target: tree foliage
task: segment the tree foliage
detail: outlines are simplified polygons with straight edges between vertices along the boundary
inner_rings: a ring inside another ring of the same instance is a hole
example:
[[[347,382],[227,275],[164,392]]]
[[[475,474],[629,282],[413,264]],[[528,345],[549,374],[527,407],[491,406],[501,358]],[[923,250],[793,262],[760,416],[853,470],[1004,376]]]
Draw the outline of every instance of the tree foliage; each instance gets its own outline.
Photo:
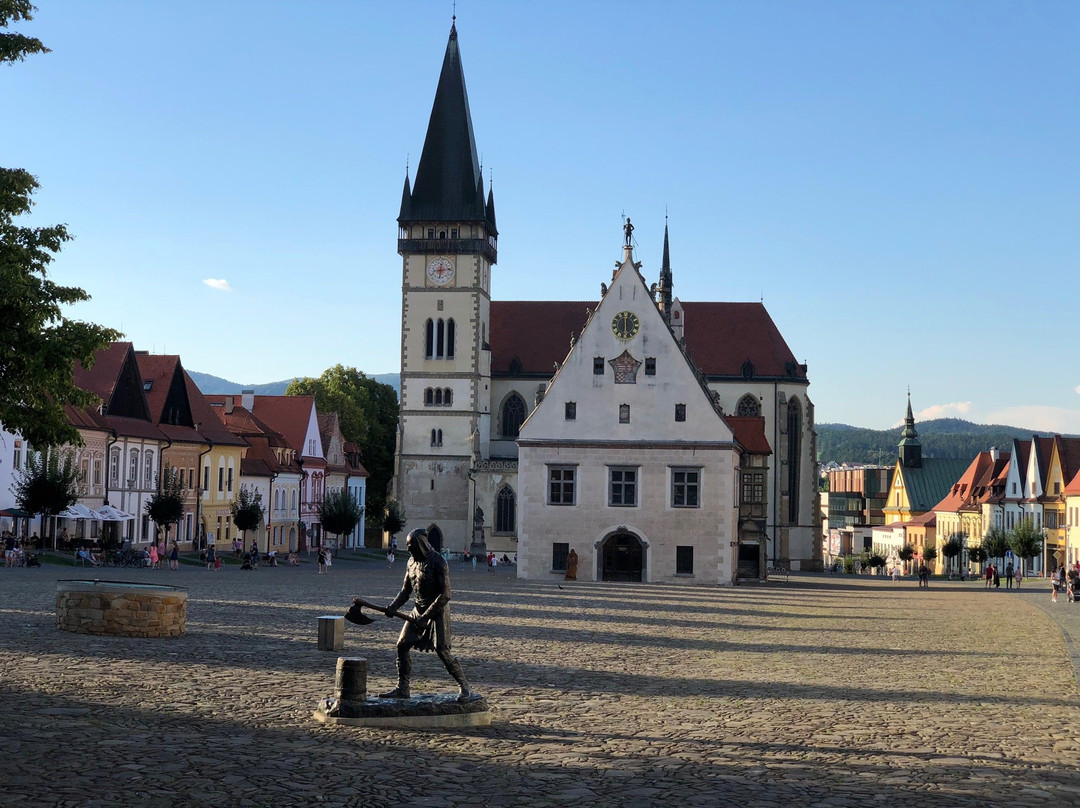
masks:
[[[62,307],[90,299],[81,288],[61,286],[48,279],[47,268],[64,243],[72,238],[63,224],[47,227],[19,227],[14,218],[27,213],[33,205],[32,195],[39,186],[34,177],[25,170],[0,168],[0,422],[10,431],[19,433],[37,448],[82,443],[78,431],[67,421],[63,405],[88,406],[97,402],[95,396],[74,386],[73,367],[76,360],[88,367],[93,364],[95,352],[120,336],[119,332],[65,317]],[[40,41],[19,34],[0,32],[0,63],[17,61],[29,54],[47,51]],[[0,28],[6,28],[12,21],[29,20],[34,7],[24,0],[0,0]]]
[[[1023,560],[1034,558],[1043,550],[1042,534],[1035,527],[1031,519],[1027,518],[1020,521],[1014,528],[1008,538],[1008,545],[1017,557]]]
[[[77,501],[81,474],[76,466],[73,452],[52,451],[48,452],[31,452],[27,457],[25,466],[16,473],[12,489],[19,507],[28,512],[44,516],[54,516]]]
[[[393,465],[398,414],[398,401],[394,388],[371,379],[355,368],[339,364],[327,369],[318,379],[308,378],[294,380],[286,390],[286,395],[310,395],[314,397],[318,411],[322,413],[337,412],[345,441],[356,443],[359,448],[361,461],[370,475],[367,488],[367,507],[369,513],[381,513],[385,504],[387,487],[393,474]]]
[[[915,552],[915,548],[909,544],[905,544],[898,552],[898,556],[902,561],[909,562],[914,558]]]
[[[183,495],[184,487],[181,474],[169,464],[165,464],[158,489],[145,504],[145,513],[160,527],[164,527],[166,541],[168,540],[169,528],[174,524],[179,522],[183,516]]]
[[[990,528],[985,535],[982,544],[982,548],[986,553],[988,558],[1004,558],[1006,551],[1010,549],[1010,535],[1005,529],[996,526]]]
[[[986,551],[982,546],[969,547],[968,554],[969,560],[974,563],[980,564],[988,560],[989,556]]]
[[[384,531],[392,537],[402,530],[406,526],[405,514],[401,507],[399,502],[395,499],[391,498],[386,503],[384,517],[382,525]]]
[[[933,546],[925,546],[922,555],[924,561],[928,564],[932,563],[937,557],[937,548]]]
[[[320,507],[320,521],[325,529],[329,532],[341,536],[351,533],[363,517],[364,508],[355,501],[348,490],[343,489],[325,494]]]
[[[236,498],[229,504],[235,526],[244,533],[244,539],[246,544],[246,531],[258,529],[263,521],[264,511],[261,501],[261,493],[245,485],[241,485]]]
[[[13,32],[2,32],[0,36],[0,63],[10,63],[23,60],[25,56],[50,51],[40,40]],[[0,0],[0,28],[7,28],[11,22],[28,21],[33,19],[32,14],[36,9],[29,0]]]

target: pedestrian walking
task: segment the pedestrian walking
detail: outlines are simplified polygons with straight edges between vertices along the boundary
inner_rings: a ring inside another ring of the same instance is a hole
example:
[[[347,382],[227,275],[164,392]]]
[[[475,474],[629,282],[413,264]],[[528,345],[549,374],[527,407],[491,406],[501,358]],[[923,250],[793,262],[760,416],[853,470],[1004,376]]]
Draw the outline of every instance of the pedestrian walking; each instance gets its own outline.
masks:
[[[1060,586],[1060,579],[1059,572],[1061,568],[1057,568],[1052,571],[1051,576],[1052,598],[1052,602],[1057,602],[1057,599]]]
[[[1005,571],[1006,575],[1006,588],[1011,589],[1013,584],[1014,576],[1014,566],[1011,560],[1006,565]]]
[[[206,550],[206,557],[207,569],[211,570],[216,568],[216,550],[214,545],[209,545]]]
[[[993,565],[993,585],[995,589],[1000,587],[1000,578],[999,571],[997,565]]]
[[[994,569],[993,564],[988,564],[984,572],[984,588],[990,588],[993,580]]]
[[[152,543],[149,548],[150,565],[151,569],[158,569],[160,560],[156,544]]]
[[[1019,589],[1021,585],[1023,578],[1023,574],[1022,569],[1018,568],[1016,569],[1015,578],[1016,588]]]
[[[178,570],[178,566],[179,552],[178,545],[174,540],[169,555],[169,564],[171,570]]]
[[[392,567],[395,561],[395,554],[393,550],[394,549],[390,549],[387,554],[387,563],[388,567]]]
[[[928,588],[929,569],[925,563],[921,563],[918,569],[919,583],[919,588]]]

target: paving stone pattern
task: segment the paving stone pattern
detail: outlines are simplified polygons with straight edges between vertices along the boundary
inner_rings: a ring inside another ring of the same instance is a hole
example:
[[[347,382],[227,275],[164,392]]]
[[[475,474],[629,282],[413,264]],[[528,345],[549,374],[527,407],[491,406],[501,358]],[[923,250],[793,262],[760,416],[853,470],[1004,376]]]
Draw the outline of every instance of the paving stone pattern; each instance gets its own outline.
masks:
[[[669,806],[1048,806],[1080,805],[1080,694],[1068,637],[1080,637],[1080,604],[1050,603],[1047,587],[1027,580],[1023,592],[984,591],[979,583],[937,583],[921,591],[913,581],[794,575],[789,583],[732,589],[661,585],[517,582],[510,569],[466,571],[453,564],[454,651],[493,709],[493,725],[457,731],[324,727],[310,718],[317,700],[331,694],[338,655],[367,657],[371,692],[392,685],[397,619],[347,629],[343,652],[320,652],[316,646],[318,616],[343,611],[354,594],[385,603],[397,593],[404,565],[340,560],[323,576],[310,564],[272,569],[93,570],[94,577],[188,586],[187,633],[171,640],[79,635],[55,629],[55,580],[80,576],[70,568],[0,569],[0,732],[7,761],[0,791],[0,805],[96,808],[103,806],[553,806],[578,805]],[[453,683],[431,654],[414,654],[417,692],[452,691]]]

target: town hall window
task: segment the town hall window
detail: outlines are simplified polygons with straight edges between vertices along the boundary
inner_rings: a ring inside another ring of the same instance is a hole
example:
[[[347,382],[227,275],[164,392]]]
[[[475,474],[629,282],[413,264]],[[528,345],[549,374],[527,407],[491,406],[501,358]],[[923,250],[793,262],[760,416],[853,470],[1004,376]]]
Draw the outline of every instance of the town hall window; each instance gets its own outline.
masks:
[[[576,419],[576,402],[565,402],[565,420],[571,421]]]
[[[622,424],[626,424],[630,423],[630,404],[619,404],[619,422]]]
[[[686,419],[686,405],[681,403],[675,405],[675,422],[684,422]]]
[[[656,358],[645,358],[645,376],[656,376]]]
[[[548,505],[575,505],[576,467],[556,466],[550,466],[548,470]]]
[[[525,419],[525,401],[516,393],[512,393],[503,405],[502,414],[502,435],[506,438],[518,438],[520,428]]]
[[[671,473],[672,487],[672,496],[671,501],[673,507],[694,508],[699,507],[700,497],[700,470],[696,469],[674,468]]]
[[[604,357],[594,357],[593,364],[593,371],[594,375],[604,375]]]
[[[693,546],[676,546],[676,575],[693,575]]]
[[[617,507],[629,507],[636,506],[637,468],[610,468],[609,473],[609,505]]]

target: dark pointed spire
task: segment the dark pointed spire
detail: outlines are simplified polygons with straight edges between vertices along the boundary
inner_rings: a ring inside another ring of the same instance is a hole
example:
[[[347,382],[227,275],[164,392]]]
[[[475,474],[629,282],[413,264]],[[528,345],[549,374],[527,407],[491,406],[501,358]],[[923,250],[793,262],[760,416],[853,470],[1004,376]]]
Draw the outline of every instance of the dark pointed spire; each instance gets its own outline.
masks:
[[[411,198],[407,221],[483,221],[487,219],[483,195],[477,192],[482,183],[456,29],[456,20],[452,25]]]
[[[493,180],[489,180],[489,187],[486,205],[486,213],[487,219],[491,227],[497,232],[495,208],[493,193]]]
[[[905,420],[905,425],[899,445],[899,457],[902,466],[906,468],[921,468],[921,443],[918,438],[911,406],[910,389],[908,391],[907,410]]]
[[[670,263],[669,236],[667,218],[665,216],[665,224],[664,241],[662,263],[658,288],[660,300],[659,307],[667,320],[669,316],[672,304],[672,295],[673,279]]]
[[[399,221],[406,221],[410,219],[411,209],[411,193],[409,175],[407,170],[405,179],[399,215]]]

